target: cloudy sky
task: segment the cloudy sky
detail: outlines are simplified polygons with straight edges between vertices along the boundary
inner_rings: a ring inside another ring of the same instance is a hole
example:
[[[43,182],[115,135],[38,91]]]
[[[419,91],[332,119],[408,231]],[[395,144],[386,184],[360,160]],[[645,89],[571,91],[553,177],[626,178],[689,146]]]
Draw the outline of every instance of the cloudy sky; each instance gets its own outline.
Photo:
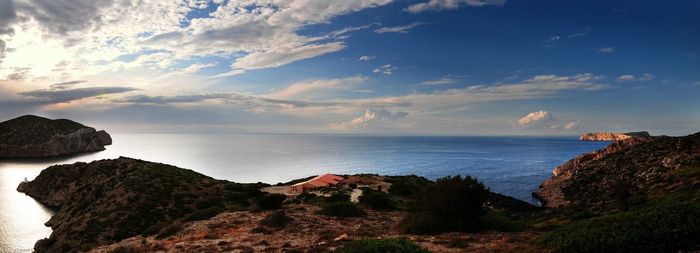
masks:
[[[0,0],[0,120],[30,113],[53,117],[70,118],[113,131],[272,133],[340,133],[446,135],[571,135],[587,131],[609,130],[616,131],[648,130],[656,134],[680,135],[700,131],[700,1],[577,1],[455,0],[156,0]]]

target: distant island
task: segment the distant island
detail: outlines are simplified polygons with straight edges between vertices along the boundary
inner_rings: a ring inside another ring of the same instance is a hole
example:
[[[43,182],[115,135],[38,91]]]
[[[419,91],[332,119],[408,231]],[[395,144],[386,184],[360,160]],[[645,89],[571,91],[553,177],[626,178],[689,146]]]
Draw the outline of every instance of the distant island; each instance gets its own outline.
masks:
[[[0,158],[31,158],[61,156],[84,152],[101,151],[105,149],[105,145],[111,145],[112,140],[109,134],[104,131],[96,131],[95,129],[67,119],[59,119],[53,120],[42,117],[31,115],[26,115],[3,122],[0,122]]]
[[[586,133],[580,135],[579,139],[585,141],[619,141],[628,139],[633,138],[650,138],[654,137],[644,130],[639,132],[632,132],[622,133],[606,132]]]
[[[190,170],[164,164],[123,157],[117,159],[52,166],[44,170],[32,181],[20,183],[18,189],[56,212],[46,224],[54,230],[50,237],[38,241],[33,249],[38,252],[293,252],[672,252],[700,249],[700,133],[682,137],[651,137],[645,134],[628,138],[614,135],[600,137],[621,138],[603,149],[579,156],[554,169],[553,175],[533,195],[542,201],[543,208],[490,191],[477,178],[456,176],[442,178],[432,181],[419,176],[343,175],[328,174],[272,185],[262,183],[244,184],[215,179]],[[32,117],[15,120],[14,125],[32,120],[47,122]],[[71,130],[83,126],[71,121],[63,121]]]

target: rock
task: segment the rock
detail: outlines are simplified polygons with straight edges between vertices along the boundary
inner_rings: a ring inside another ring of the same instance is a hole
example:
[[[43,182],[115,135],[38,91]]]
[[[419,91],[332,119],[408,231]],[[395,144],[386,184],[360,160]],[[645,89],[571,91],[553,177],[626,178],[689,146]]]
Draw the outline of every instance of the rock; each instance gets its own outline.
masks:
[[[552,208],[575,205],[588,206],[605,206],[607,202],[615,201],[615,192],[622,188],[635,194],[646,195],[649,188],[663,188],[654,184],[659,183],[662,175],[673,175],[675,171],[683,165],[694,163],[696,159],[700,159],[700,132],[686,137],[632,137],[613,142],[605,148],[581,155],[553,169],[553,176],[545,181],[533,195],[541,201],[544,207]],[[674,180],[686,180],[681,176],[676,176]],[[676,185],[690,185],[683,182],[676,182]]]
[[[620,133],[606,132],[588,133],[580,135],[579,139],[586,141],[619,141],[634,138],[649,138],[653,137],[646,131],[642,131],[640,132],[634,132]]]
[[[345,233],[333,239],[334,242],[343,241],[347,241],[349,238],[347,234],[348,233]]]
[[[0,158],[20,158],[43,157],[61,156],[84,152],[101,151],[105,149],[104,145],[110,145],[112,142],[111,137],[104,131],[97,131],[93,128],[85,126],[76,122],[64,119],[53,120],[41,117],[30,115],[26,115],[0,123]]]

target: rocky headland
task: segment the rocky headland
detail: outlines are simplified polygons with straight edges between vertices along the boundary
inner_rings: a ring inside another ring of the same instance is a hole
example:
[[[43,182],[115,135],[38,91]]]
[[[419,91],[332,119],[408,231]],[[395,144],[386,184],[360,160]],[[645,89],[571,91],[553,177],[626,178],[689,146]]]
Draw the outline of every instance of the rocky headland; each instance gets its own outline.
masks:
[[[639,139],[647,139],[653,137],[648,132],[644,131],[638,132],[632,132],[622,133],[606,132],[586,133],[580,135],[579,139],[585,141],[619,141],[636,138]]]
[[[111,145],[112,140],[109,134],[67,119],[59,119],[53,120],[37,116],[29,115],[23,116],[0,123],[0,158],[31,158],[61,156],[84,152],[101,151],[105,149],[104,145]]]
[[[676,174],[682,173],[682,169],[699,163],[700,155],[700,133],[682,137],[630,137],[613,142],[605,148],[581,155],[553,169],[553,176],[545,181],[533,195],[542,201],[544,207],[584,206],[605,206],[605,204],[614,202],[615,194],[667,194],[671,185],[692,186],[700,182],[699,178],[689,177],[677,177]],[[668,182],[662,180],[675,179]]]

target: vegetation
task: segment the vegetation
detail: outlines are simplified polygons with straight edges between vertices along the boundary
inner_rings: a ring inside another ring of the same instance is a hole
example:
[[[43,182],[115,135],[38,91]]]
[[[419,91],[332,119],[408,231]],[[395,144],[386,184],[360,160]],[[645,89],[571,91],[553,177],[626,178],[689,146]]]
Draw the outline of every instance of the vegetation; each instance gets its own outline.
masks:
[[[409,196],[419,192],[423,187],[427,186],[432,183],[432,182],[423,177],[418,176],[414,175],[408,176],[395,176],[389,177],[389,182],[392,184],[388,191],[392,194],[400,196]]]
[[[257,199],[256,203],[257,207],[261,210],[272,210],[279,209],[283,203],[287,198],[285,195],[281,194],[268,194],[262,196]]]
[[[292,220],[291,218],[287,216],[284,210],[278,210],[273,212],[267,216],[261,221],[261,225],[273,228],[277,228],[282,227]]]
[[[156,236],[157,239],[163,239],[171,236],[182,230],[185,227],[179,221],[175,221],[169,225],[164,227],[160,230]]]
[[[462,178],[460,175],[455,177],[447,177],[438,179],[435,183],[422,188],[417,194],[409,208],[409,213],[403,222],[403,226],[406,232],[419,234],[432,233],[437,233],[451,231],[477,231],[482,228],[480,218],[485,212],[483,205],[488,197],[489,192],[481,182],[469,176]]]
[[[343,192],[336,192],[332,194],[330,195],[332,196],[326,197],[324,198],[326,202],[330,203],[333,202],[346,202],[350,200],[350,195]]]
[[[389,239],[365,239],[353,241],[347,244],[343,247],[335,251],[337,253],[429,253],[429,251],[420,247],[410,240],[403,238],[393,238]]]
[[[351,202],[334,202],[325,204],[320,212],[320,214],[328,216],[341,217],[358,217],[366,215],[366,212],[357,205]]]
[[[557,252],[569,253],[588,252],[677,252],[681,250],[686,250],[700,242],[700,205],[696,203],[685,202],[681,203],[674,201],[661,201],[637,209],[626,212],[617,213],[571,223],[548,233],[538,239],[538,243]]]
[[[359,198],[359,202],[364,205],[372,209],[379,210],[393,210],[397,209],[396,205],[393,200],[389,194],[383,192],[377,191],[367,188],[362,188],[363,194]]]

